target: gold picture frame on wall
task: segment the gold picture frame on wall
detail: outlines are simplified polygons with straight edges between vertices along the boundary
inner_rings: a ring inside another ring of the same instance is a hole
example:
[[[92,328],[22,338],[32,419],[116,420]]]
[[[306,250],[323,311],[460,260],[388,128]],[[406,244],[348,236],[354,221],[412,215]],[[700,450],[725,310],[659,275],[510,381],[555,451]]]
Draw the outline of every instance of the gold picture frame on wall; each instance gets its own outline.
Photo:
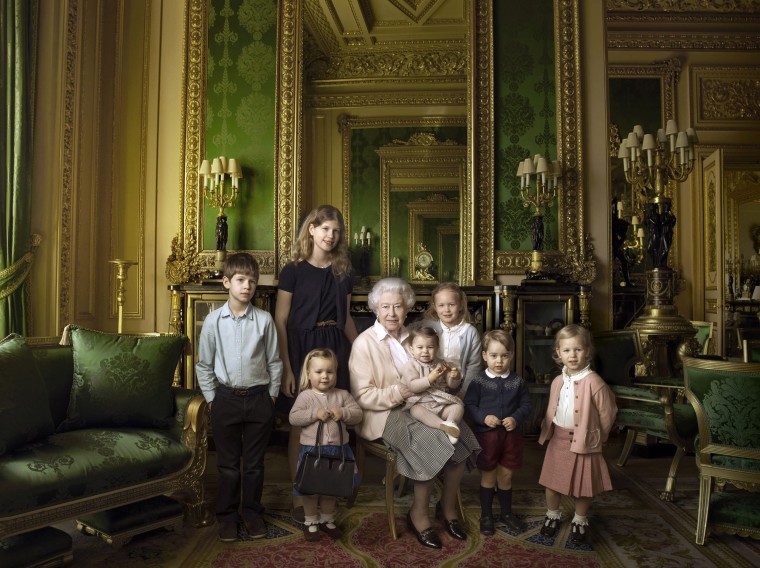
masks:
[[[466,115],[468,156],[466,197],[470,214],[462,215],[461,224],[463,248],[468,248],[471,262],[463,264],[459,281],[465,285],[492,282],[495,273],[520,273],[531,251],[496,251],[494,241],[494,127],[493,0],[477,0],[469,9]],[[563,170],[561,192],[558,198],[558,251],[551,254],[560,270],[576,282],[588,282],[594,279],[595,265],[587,241],[582,210],[584,179],[582,160],[581,82],[579,28],[579,0],[559,0],[554,2],[554,45],[557,94],[557,156]],[[274,229],[274,251],[254,251],[262,267],[262,273],[277,273],[288,262],[303,202],[302,172],[303,102],[303,24],[304,0],[278,0],[277,102],[275,146]],[[199,243],[200,198],[198,173],[204,141],[205,129],[208,1],[204,0],[185,0],[186,12],[184,84],[181,151],[182,155],[179,248],[184,250],[190,245],[205,259]],[[343,213],[350,219],[350,210]]]
[[[582,92],[580,58],[579,15],[579,0],[558,0],[554,2],[554,48],[557,119],[557,158],[562,170],[561,185],[557,195],[558,225],[558,251],[545,251],[552,267],[573,281],[581,283],[590,283],[595,278],[596,268],[584,226],[583,201],[584,175],[582,157]],[[473,56],[472,75],[468,88],[473,111],[472,126],[468,131],[472,155],[472,183],[476,214],[473,226],[478,230],[471,236],[475,242],[476,258],[475,281],[490,282],[495,274],[522,274],[529,265],[531,250],[495,250],[494,230],[495,226],[495,189],[494,168],[495,137],[494,83],[498,70],[494,70],[494,55],[493,2],[489,0],[477,0],[473,25],[473,39],[471,46]]]

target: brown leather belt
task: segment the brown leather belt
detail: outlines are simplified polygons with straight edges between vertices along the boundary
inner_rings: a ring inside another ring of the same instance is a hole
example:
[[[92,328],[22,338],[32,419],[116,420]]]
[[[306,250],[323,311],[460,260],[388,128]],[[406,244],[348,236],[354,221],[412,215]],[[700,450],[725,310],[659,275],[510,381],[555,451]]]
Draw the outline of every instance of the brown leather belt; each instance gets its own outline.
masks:
[[[336,320],[326,320],[324,321],[316,322],[315,327],[321,327],[334,326],[338,325]]]

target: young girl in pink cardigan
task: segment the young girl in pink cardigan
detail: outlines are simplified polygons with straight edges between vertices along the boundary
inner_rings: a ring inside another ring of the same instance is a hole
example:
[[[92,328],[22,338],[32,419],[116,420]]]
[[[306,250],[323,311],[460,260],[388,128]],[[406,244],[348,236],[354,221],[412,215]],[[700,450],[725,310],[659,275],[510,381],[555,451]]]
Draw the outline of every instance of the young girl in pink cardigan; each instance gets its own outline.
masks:
[[[577,543],[585,541],[588,535],[588,512],[595,494],[612,489],[608,468],[602,453],[602,447],[614,423],[617,412],[614,394],[601,377],[589,367],[594,355],[592,336],[588,330],[578,325],[568,325],[558,332],[555,339],[555,361],[563,366],[562,373],[552,381],[547,410],[538,443],[549,441],[539,481],[546,489],[547,514],[540,534],[552,537],[557,533],[561,518],[559,507],[561,495],[567,495],[575,498],[575,513],[571,526],[570,540]]]
[[[343,449],[346,457],[353,459],[353,454],[349,445],[346,425],[353,425],[361,422],[363,411],[349,392],[336,387],[338,360],[334,352],[329,349],[314,349],[306,355],[301,376],[300,391],[289,414],[289,420],[291,425],[300,427],[300,452],[298,458],[299,465],[306,452],[314,449],[320,421],[324,422],[320,444],[322,453],[329,456],[339,456],[341,451],[340,440],[342,431]],[[320,540],[320,531],[335,539],[342,537],[342,531],[335,525],[336,497],[323,495],[302,494],[294,487],[293,494],[303,497],[305,521],[304,537],[306,541],[314,542]],[[359,482],[358,473],[355,473],[354,486]]]

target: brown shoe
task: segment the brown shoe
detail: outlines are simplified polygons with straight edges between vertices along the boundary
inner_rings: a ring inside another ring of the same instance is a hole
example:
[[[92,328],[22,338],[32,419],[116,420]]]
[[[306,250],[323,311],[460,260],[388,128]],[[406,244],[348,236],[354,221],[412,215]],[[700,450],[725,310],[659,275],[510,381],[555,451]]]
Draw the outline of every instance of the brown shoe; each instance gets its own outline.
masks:
[[[320,540],[320,536],[319,529],[318,525],[306,525],[304,528],[304,537],[306,541],[311,542],[315,542]],[[313,527],[316,530],[309,530]]]
[[[250,537],[254,539],[258,539],[263,538],[267,536],[267,531],[266,526],[262,518],[259,517],[251,519],[245,519],[245,525]]]
[[[238,540],[238,530],[237,523],[233,522],[219,522],[219,537],[220,541],[225,542],[234,542]]]
[[[330,537],[335,540],[340,539],[343,533],[339,528],[332,523],[320,523],[319,526],[320,530],[326,533]],[[328,524],[333,524],[333,528],[329,528]]]

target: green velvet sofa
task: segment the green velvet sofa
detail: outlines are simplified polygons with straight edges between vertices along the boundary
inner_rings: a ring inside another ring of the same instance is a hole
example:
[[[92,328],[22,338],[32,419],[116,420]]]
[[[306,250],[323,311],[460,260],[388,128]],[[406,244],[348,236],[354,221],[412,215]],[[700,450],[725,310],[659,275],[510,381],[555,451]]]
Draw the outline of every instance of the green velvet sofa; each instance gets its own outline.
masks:
[[[203,397],[195,391],[172,386],[175,368],[187,339],[181,336],[125,336],[72,328],[70,345],[58,345],[12,335],[0,341],[0,539],[77,517],[162,495],[177,497],[183,504],[186,520],[197,526],[213,522],[205,504],[203,480],[206,464],[207,442],[207,405]]]

